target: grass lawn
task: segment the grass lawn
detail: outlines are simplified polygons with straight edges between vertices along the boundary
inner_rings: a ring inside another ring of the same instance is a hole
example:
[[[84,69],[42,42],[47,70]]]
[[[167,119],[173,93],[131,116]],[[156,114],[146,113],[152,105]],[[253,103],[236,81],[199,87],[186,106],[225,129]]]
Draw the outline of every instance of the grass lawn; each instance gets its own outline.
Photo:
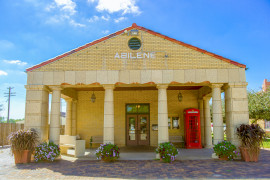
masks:
[[[270,139],[265,139],[267,140],[263,141],[263,147],[266,148],[270,148]]]

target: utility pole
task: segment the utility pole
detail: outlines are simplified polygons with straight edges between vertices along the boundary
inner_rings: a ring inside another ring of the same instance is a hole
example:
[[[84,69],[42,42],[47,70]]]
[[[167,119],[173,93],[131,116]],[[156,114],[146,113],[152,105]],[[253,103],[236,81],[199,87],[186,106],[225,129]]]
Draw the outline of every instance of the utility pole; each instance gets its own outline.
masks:
[[[7,119],[7,123],[9,123],[9,119],[10,109],[10,100],[11,96],[15,96],[15,93],[10,91],[15,87],[8,87],[7,90],[8,88],[8,93],[4,93],[5,95],[5,97],[9,98],[7,99],[8,103],[8,110]]]

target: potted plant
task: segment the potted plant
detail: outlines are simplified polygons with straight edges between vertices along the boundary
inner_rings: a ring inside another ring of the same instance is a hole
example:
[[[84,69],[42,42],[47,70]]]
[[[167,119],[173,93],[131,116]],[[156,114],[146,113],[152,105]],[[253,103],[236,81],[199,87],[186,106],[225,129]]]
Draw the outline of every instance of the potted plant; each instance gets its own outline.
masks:
[[[99,148],[96,151],[96,155],[98,159],[102,159],[103,161],[110,162],[117,160],[120,156],[119,157],[120,153],[120,150],[118,146],[114,144],[108,143],[104,144],[101,144]]]
[[[263,141],[265,137],[265,131],[257,124],[250,124],[252,125],[246,124],[241,124],[239,128],[237,128],[237,134],[241,141],[241,147],[239,147],[241,153],[242,159],[243,159],[247,162],[252,161],[257,162],[258,160],[259,155],[260,151],[260,147],[262,146]]]
[[[35,149],[36,145],[38,141],[38,135],[36,131],[32,130],[19,130],[16,132],[12,132],[8,137],[11,147],[11,151],[15,158],[15,164],[22,163],[29,163],[31,160],[31,155]]]
[[[57,145],[52,142],[46,143],[48,142],[44,142],[36,147],[35,150],[34,158],[36,162],[43,161],[51,161],[51,162],[55,160],[56,158],[60,156],[60,150],[59,145]]]
[[[232,160],[237,157],[237,154],[235,145],[231,144],[231,142],[227,141],[224,141],[220,142],[213,147],[213,149],[215,153],[219,158],[221,160]]]
[[[178,150],[177,149],[172,143],[168,142],[163,142],[165,143],[160,143],[157,149],[155,150],[158,155],[159,153],[160,159],[161,160],[164,162],[170,163],[173,162],[178,154]]]

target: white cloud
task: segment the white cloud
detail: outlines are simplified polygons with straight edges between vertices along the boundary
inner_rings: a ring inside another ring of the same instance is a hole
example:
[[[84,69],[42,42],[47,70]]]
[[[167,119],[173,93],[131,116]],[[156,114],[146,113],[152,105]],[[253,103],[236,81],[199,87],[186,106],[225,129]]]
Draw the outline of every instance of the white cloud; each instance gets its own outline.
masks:
[[[61,9],[61,10],[66,12],[70,14],[71,15],[75,14],[76,12],[75,7],[76,9],[76,3],[71,0],[54,0],[57,7]]]
[[[1,75],[6,76],[9,74],[7,72],[0,70],[0,76],[3,76]]]
[[[99,17],[95,15],[96,16],[94,16],[87,21],[91,22],[94,22],[99,20],[100,18]]]
[[[87,25],[79,23],[78,23],[72,19],[71,18],[70,23],[71,25],[77,27],[85,27]]]
[[[113,22],[118,23],[122,21],[128,19],[125,17],[120,17],[113,20],[115,21]]]
[[[19,60],[3,60],[3,62],[10,64],[14,64],[22,66],[27,65],[27,62],[23,62]]]
[[[138,6],[136,4],[136,0],[88,0],[89,3],[93,3],[97,1],[98,3],[96,7],[97,10],[100,11],[108,11],[109,13],[122,12],[122,14],[126,14],[128,13],[135,14],[139,14],[141,13]]]
[[[108,16],[104,17],[106,16],[101,16],[101,20],[102,19],[106,21],[109,21],[110,17],[111,16]]]
[[[103,30],[102,33],[104,34],[108,34],[109,32],[109,30]]]

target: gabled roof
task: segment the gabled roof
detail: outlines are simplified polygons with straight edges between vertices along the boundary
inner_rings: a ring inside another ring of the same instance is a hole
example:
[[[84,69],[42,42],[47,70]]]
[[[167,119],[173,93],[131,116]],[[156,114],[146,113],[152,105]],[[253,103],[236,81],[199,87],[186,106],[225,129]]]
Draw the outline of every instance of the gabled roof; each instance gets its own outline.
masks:
[[[135,28],[139,30],[147,32],[158,37],[160,37],[175,43],[186,47],[197,51],[208,55],[224,61],[242,68],[246,68],[246,65],[242,64],[241,64],[237,62],[221,56],[215,54],[199,48],[175,39],[169,37],[153,31],[148,29],[141,26],[139,26],[135,23],[133,23],[131,27],[128,27],[122,30],[116,32],[100,39],[94,41],[90,43],[84,45],[68,52],[51,59],[29,68],[25,70],[28,72],[41,67],[58,60],[69,55],[77,52],[93,45],[97,44],[101,42],[109,39],[113,37],[121,34],[125,31],[127,30],[128,31]]]

